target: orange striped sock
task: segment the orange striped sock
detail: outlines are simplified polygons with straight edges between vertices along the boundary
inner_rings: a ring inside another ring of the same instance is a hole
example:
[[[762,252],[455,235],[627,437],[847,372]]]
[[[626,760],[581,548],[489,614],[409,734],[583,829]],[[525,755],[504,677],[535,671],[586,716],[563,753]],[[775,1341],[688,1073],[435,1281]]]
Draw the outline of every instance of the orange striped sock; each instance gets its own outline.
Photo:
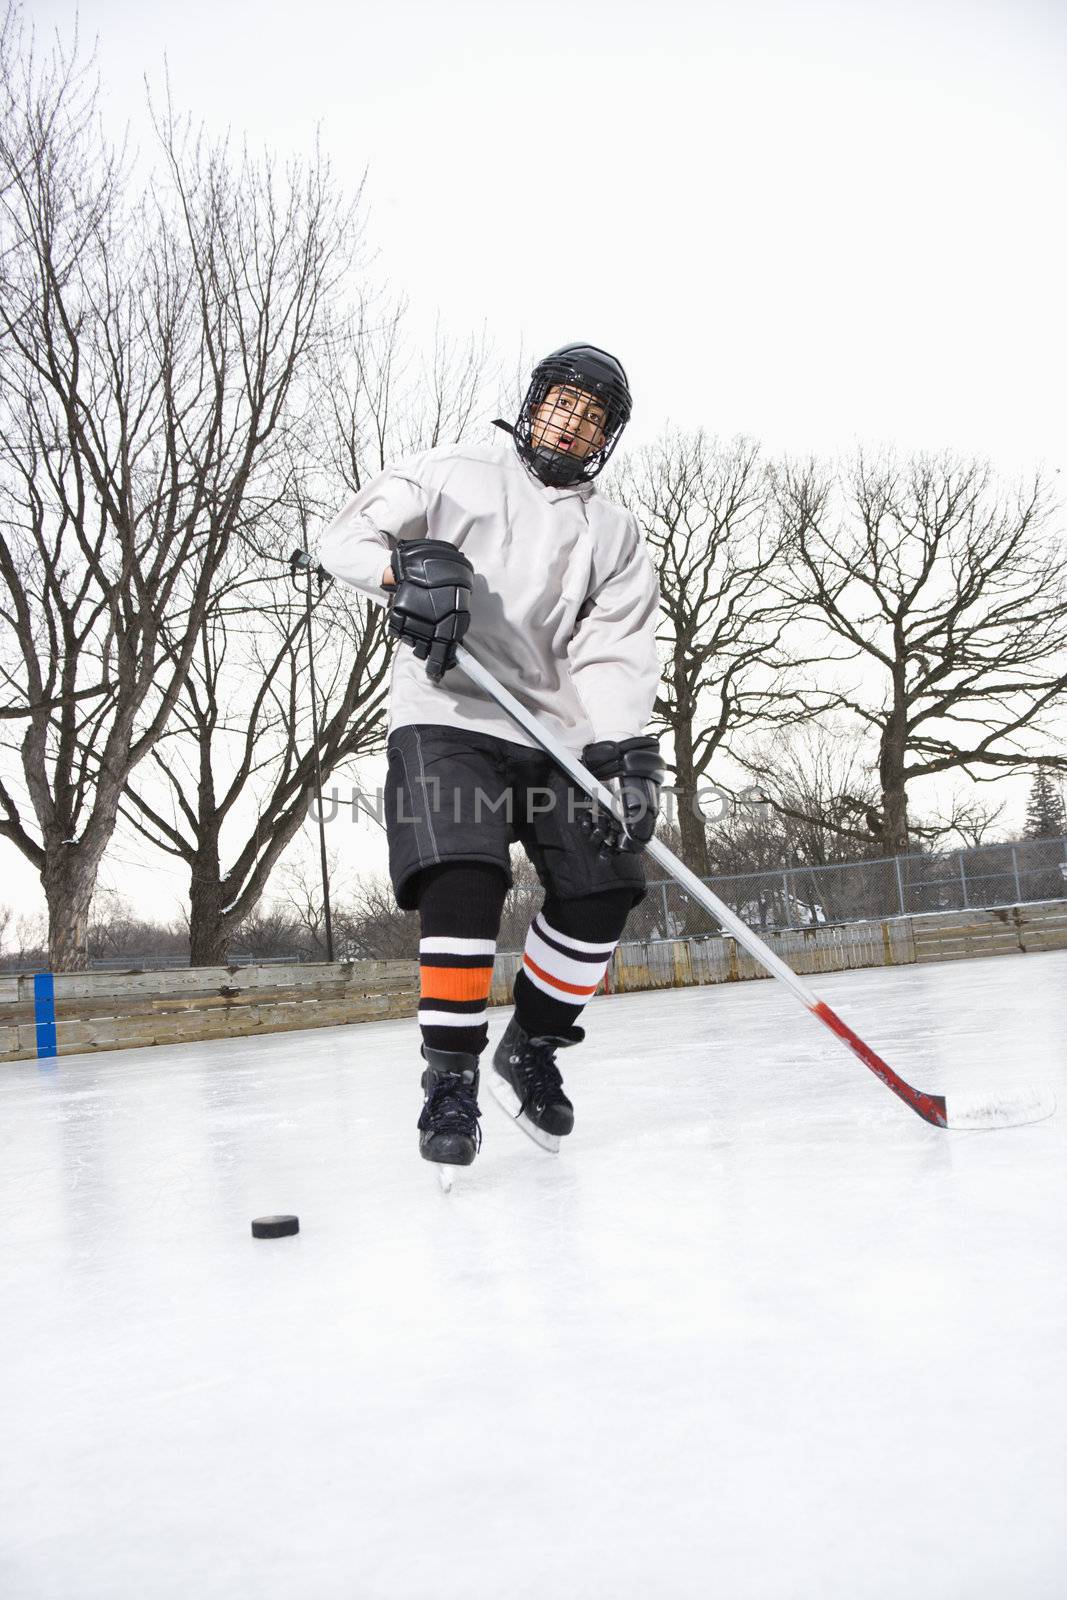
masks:
[[[418,1010],[424,1045],[437,1050],[478,1055],[487,1043],[486,1009],[492,978],[497,933],[508,881],[500,866],[484,862],[446,861],[420,874],[419,889],[421,995]]]
[[[420,939],[420,986],[419,1019],[425,1043],[432,1048],[478,1054],[485,1047],[487,1036],[486,1010],[492,981],[495,940],[437,935]]]

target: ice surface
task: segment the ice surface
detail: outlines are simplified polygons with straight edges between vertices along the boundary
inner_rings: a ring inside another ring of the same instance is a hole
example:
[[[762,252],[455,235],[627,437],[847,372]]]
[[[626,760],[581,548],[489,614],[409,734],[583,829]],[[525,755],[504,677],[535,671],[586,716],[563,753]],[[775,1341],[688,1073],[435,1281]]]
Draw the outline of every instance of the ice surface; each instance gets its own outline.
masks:
[[[1067,1592],[1065,1354],[1067,1350],[1067,1118],[981,1136],[934,1130],[909,1111],[777,985],[754,983],[595,1000],[586,1045],[561,1060],[578,1124],[557,1158],[537,1150],[484,1094],[484,1152],[447,1196],[416,1152],[419,1065],[411,1021],[0,1067],[0,1595],[11,1600],[579,1600],[927,1600],[1050,1600]],[[992,1092],[1028,1080],[1066,1096],[1067,953],[826,976],[818,991],[914,1084],[933,1092]],[[251,1217],[295,1210],[298,1238],[253,1241]]]

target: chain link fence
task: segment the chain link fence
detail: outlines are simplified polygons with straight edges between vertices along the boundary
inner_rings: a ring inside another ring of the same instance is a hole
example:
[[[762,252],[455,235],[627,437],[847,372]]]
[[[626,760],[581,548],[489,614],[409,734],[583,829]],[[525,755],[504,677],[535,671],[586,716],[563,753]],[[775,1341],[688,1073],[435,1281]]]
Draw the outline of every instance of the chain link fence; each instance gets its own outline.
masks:
[[[819,867],[786,866],[781,869],[705,879],[711,889],[744,921],[761,933],[946,911],[964,911],[1067,898],[1067,838],[979,846],[950,852],[927,852]],[[718,933],[717,923],[672,880],[650,880],[648,897],[631,913],[626,936],[628,940],[676,939]]]
[[[1067,837],[982,846],[943,853],[927,852],[819,867],[787,866],[770,871],[706,878],[708,885],[744,921],[760,932],[799,930],[928,913],[994,908],[1040,901],[1067,900]],[[626,943],[717,936],[719,925],[672,880],[650,880],[648,897],[631,913],[626,930]],[[508,898],[497,948],[502,952],[522,950],[527,926],[542,897],[539,884],[518,885]],[[178,969],[189,965],[188,955],[147,953],[103,958],[90,956],[89,969],[118,971]],[[318,958],[300,953],[266,956],[240,952],[229,955],[226,965],[291,965]],[[42,963],[10,960],[0,964],[0,973],[33,970]]]

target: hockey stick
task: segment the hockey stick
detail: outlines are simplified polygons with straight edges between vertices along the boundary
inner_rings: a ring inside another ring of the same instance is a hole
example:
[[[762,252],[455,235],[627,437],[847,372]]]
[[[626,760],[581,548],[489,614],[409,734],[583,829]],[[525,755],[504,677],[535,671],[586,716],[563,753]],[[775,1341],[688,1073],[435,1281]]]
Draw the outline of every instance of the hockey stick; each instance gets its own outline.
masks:
[[[655,836],[645,850],[771,974],[787,986],[813,1016],[826,1025],[883,1083],[921,1117],[934,1126],[956,1130],[989,1129],[1022,1125],[1042,1120],[1052,1114],[1056,1105],[1052,1095],[1026,1086],[1009,1093],[930,1095],[911,1086],[863,1041],[774,951]],[[462,645],[457,650],[458,663],[467,675],[522,727],[583,791],[617,814],[615,796],[600,782]]]

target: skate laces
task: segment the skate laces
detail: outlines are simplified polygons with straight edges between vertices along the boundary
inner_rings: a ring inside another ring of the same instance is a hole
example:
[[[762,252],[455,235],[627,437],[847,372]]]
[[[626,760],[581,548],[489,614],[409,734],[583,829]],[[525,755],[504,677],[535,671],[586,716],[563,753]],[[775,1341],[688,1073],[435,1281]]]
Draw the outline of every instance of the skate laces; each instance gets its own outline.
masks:
[[[562,1041],[551,1037],[536,1038],[530,1037],[519,1053],[517,1062],[513,1053],[511,1060],[517,1067],[524,1086],[523,1111],[530,1105],[545,1107],[550,1097],[563,1093],[563,1082],[561,1073],[555,1062],[555,1052]]]
[[[476,1148],[480,1148],[481,1130],[478,1121],[481,1115],[473,1084],[466,1084],[461,1073],[439,1076],[421,1112],[417,1126],[420,1131],[474,1133]]]

